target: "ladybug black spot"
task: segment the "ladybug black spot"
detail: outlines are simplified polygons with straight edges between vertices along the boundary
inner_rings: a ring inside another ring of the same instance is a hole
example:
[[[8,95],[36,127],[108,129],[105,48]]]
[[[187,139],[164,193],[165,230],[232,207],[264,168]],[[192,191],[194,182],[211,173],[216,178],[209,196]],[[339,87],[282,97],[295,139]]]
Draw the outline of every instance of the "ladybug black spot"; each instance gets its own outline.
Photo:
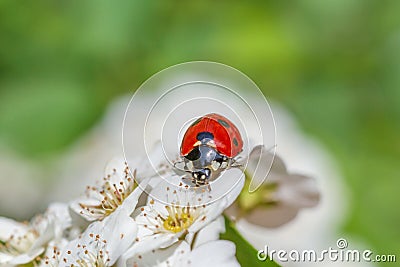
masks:
[[[238,141],[235,137],[233,140],[233,144],[236,146],[238,146]]]
[[[218,119],[218,122],[223,126],[227,128],[231,127],[230,126],[227,122],[221,119]]]
[[[212,133],[208,132],[201,132],[197,134],[197,137],[196,135],[197,140],[201,141],[207,138],[208,139],[212,140],[214,139],[214,135]]]

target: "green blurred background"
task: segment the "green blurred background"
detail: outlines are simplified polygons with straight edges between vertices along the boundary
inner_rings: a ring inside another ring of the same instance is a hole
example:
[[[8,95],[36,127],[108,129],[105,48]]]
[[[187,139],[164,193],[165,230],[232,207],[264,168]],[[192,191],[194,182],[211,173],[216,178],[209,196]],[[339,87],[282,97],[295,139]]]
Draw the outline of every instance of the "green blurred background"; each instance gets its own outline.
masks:
[[[399,207],[400,171],[398,166],[400,158],[400,1],[331,0],[317,1],[299,1],[200,1],[196,2],[138,1],[121,2],[107,1],[0,1],[0,147],[6,147],[40,164],[47,164],[95,124],[102,116],[109,102],[119,95],[130,93],[152,74],[170,65],[192,60],[210,60],[228,64],[248,74],[259,86],[268,98],[280,102],[294,113],[304,130],[324,143],[336,158],[353,195],[349,216],[342,227],[344,235],[360,236],[369,243],[377,253],[398,253],[400,236],[400,211]]]

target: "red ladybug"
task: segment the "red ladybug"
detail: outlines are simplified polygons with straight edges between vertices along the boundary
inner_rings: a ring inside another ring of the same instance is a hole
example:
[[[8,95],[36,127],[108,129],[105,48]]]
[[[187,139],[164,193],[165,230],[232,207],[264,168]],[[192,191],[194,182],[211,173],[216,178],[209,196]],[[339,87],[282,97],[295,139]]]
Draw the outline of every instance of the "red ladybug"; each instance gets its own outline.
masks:
[[[231,167],[235,157],[243,150],[243,141],[239,131],[235,125],[227,118],[218,114],[213,113],[202,116],[190,125],[183,137],[180,150],[181,156],[185,165],[185,171],[192,173],[192,182],[197,186],[208,184],[209,180],[218,177],[221,171]]]

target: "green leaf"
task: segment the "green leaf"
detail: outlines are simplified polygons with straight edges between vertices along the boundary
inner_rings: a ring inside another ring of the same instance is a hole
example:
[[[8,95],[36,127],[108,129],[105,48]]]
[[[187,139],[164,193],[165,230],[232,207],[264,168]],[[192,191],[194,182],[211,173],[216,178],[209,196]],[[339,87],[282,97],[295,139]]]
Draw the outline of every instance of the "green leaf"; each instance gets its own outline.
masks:
[[[221,239],[229,240],[235,243],[236,247],[236,256],[241,266],[252,266],[250,267],[259,266],[277,266],[281,266],[269,259],[269,258],[265,261],[260,261],[257,256],[257,251],[248,241],[244,239],[236,229],[233,222],[225,215],[225,222],[226,232],[220,235]]]

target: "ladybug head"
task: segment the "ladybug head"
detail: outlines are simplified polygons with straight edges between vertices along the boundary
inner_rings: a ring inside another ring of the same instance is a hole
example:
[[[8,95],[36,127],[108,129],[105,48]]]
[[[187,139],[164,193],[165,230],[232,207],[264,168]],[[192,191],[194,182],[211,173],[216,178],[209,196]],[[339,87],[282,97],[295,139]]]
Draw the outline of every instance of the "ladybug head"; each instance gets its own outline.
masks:
[[[192,177],[196,185],[205,185],[208,179],[210,178],[211,174],[211,170],[208,168],[203,168],[192,172]]]
[[[228,162],[228,158],[225,156],[219,154],[214,147],[210,146],[207,144],[202,144],[194,147],[187,155],[183,157],[184,165],[184,171],[191,174],[192,178],[192,182],[197,186],[206,185],[211,180],[217,177],[222,170],[226,169]]]

